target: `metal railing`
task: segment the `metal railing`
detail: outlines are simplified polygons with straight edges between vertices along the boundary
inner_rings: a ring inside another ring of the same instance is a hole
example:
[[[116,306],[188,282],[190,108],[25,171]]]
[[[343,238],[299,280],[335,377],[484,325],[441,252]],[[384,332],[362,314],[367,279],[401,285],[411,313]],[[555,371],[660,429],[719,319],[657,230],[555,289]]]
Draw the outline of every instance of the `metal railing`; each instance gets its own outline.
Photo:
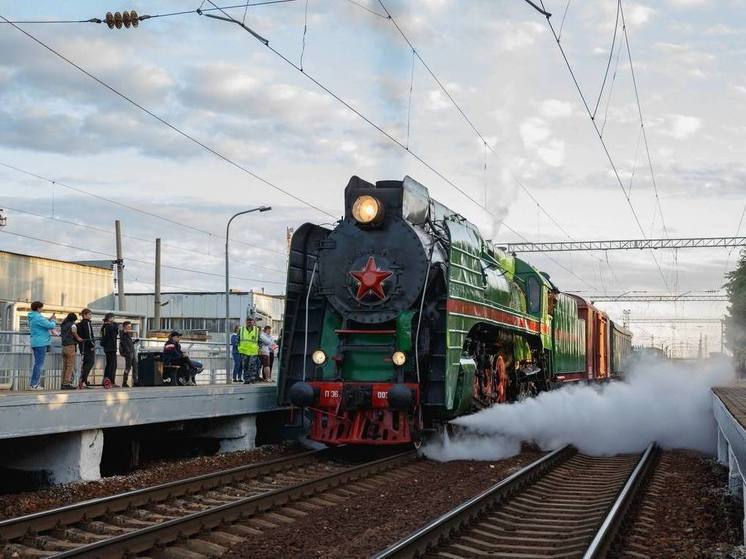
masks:
[[[0,331],[0,390],[9,390],[20,391],[28,389],[33,365],[33,359],[28,332]],[[201,362],[205,368],[196,378],[197,385],[216,384],[225,384],[230,377],[225,374],[225,349],[223,343],[182,340],[181,347],[193,359]],[[55,390],[60,388],[62,377],[62,356],[59,336],[53,336],[50,350],[46,355],[42,377],[42,385],[48,390]],[[89,381],[97,385],[102,382],[105,359],[103,350],[97,344],[94,368],[89,376]],[[144,338],[136,345],[139,352],[150,351],[162,351],[165,339]],[[120,385],[124,368],[124,358],[118,356],[116,383]],[[77,384],[80,375],[81,355],[76,352],[76,359],[73,381]],[[130,372],[130,385],[133,377]]]

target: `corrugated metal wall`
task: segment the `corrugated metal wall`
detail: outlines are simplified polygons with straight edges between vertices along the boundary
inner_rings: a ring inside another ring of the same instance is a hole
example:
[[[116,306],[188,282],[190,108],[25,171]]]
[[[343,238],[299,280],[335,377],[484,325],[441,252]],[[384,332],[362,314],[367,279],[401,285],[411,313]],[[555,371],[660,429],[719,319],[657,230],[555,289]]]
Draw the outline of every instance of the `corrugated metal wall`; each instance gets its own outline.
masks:
[[[108,309],[114,309],[113,282],[112,270],[79,264],[0,251],[0,300],[12,302],[31,302],[39,299],[48,305],[66,308],[81,309],[85,307]]]

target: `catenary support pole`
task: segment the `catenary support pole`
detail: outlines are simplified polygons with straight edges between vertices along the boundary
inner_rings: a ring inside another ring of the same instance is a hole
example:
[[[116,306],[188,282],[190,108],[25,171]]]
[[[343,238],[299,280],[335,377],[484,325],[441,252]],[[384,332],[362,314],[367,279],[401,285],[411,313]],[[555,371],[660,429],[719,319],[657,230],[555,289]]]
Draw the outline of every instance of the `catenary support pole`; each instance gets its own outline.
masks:
[[[126,306],[124,292],[124,276],[123,272],[124,266],[123,260],[121,224],[119,220],[115,220],[116,246],[116,255],[117,277],[118,299],[118,309],[116,310],[122,311],[126,310]]]
[[[153,325],[153,329],[157,330],[161,330],[161,239],[156,237],[155,246],[155,260],[154,283],[154,302]]]

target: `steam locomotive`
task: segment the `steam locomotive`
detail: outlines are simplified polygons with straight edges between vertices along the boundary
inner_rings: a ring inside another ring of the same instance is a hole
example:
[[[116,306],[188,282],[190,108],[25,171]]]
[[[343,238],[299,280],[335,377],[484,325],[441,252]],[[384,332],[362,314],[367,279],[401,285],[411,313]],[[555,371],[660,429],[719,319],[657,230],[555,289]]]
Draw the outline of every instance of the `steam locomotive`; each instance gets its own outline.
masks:
[[[583,298],[558,291],[547,274],[485,241],[474,224],[431,198],[426,187],[407,176],[401,181],[382,181],[372,184],[353,175],[345,190],[345,217],[332,229],[308,223],[298,228],[291,240],[277,402],[304,408],[311,417],[310,438],[329,445],[352,444],[389,445],[419,442],[425,432],[440,428],[452,418],[495,404],[516,401],[573,381],[603,380],[621,373],[624,359],[631,350],[631,335]]]

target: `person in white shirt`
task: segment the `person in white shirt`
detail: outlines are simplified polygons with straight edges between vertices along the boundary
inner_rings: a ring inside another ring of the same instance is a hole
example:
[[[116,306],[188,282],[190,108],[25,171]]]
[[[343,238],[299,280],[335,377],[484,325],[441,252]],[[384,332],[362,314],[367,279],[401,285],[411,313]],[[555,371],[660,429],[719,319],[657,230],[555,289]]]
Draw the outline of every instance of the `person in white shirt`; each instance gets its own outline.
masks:
[[[263,329],[259,337],[259,357],[262,369],[262,380],[265,382],[271,382],[271,373],[270,356],[274,351],[274,340],[271,335],[271,326],[267,325]]]

